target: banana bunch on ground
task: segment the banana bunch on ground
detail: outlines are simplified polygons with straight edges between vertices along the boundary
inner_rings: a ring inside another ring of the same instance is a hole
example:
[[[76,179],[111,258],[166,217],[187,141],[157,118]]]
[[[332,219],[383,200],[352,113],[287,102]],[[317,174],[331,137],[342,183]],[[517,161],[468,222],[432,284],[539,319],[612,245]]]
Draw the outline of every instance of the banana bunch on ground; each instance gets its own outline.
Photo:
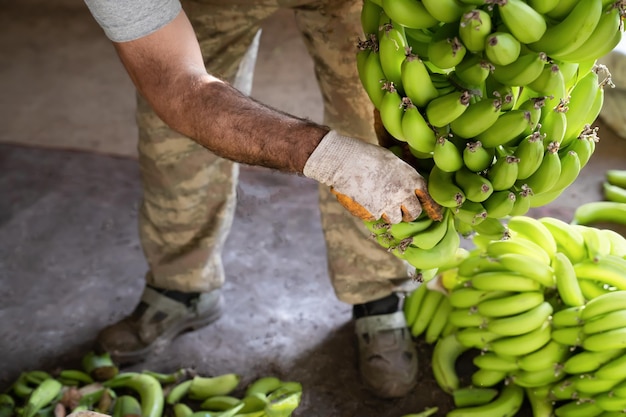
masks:
[[[447,416],[514,416],[527,398],[535,417],[621,415],[626,411],[626,238],[611,230],[570,223],[550,217],[536,219],[525,216],[512,216],[507,223],[507,239],[494,239],[477,234],[474,238],[475,248],[453,267],[439,272],[439,281],[445,291],[424,284],[407,296],[403,309],[414,337],[422,336],[434,347],[431,363],[434,376],[442,389],[451,394],[457,407]],[[456,370],[457,359],[471,351],[474,370],[469,381],[462,382]],[[466,398],[467,390],[473,390],[473,401]]]
[[[358,42],[357,68],[363,86],[380,115],[384,127],[395,138],[403,156],[427,179],[429,192],[433,199],[451,213],[456,231],[466,235],[476,232],[497,236],[502,231],[496,220],[525,214],[529,209],[550,203],[572,184],[593,153],[598,139],[598,129],[592,126],[602,108],[605,87],[613,86],[608,68],[597,64],[597,59],[609,52],[619,43],[622,35],[622,18],[626,5],[625,0],[363,0],[361,19],[365,39]],[[413,260],[415,244],[407,247],[406,259],[420,269],[423,251]],[[402,240],[392,235],[391,246]],[[397,255],[406,254],[400,245]]]
[[[245,389],[240,386],[241,376],[234,373],[211,376],[200,375],[190,369],[181,369],[169,374],[150,371],[134,372],[120,372],[107,354],[101,355],[90,353],[83,360],[82,369],[66,369],[53,373],[38,370],[23,372],[5,393],[0,393],[0,417],[63,417],[72,412],[89,410],[116,417],[160,417],[164,415],[175,417],[188,417],[199,412],[204,417],[289,417],[300,403],[303,388],[299,382],[283,381],[273,376],[261,377],[251,382]],[[237,390],[241,395],[233,395]]]

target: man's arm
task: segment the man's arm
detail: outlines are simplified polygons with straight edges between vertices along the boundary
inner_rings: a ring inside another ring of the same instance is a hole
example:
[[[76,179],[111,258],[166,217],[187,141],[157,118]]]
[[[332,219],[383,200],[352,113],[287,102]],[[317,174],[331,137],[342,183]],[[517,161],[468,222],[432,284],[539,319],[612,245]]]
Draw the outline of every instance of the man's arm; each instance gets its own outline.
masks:
[[[191,138],[222,157],[246,164],[263,166],[287,172],[302,173],[307,160],[322,138],[328,133],[329,129],[270,108],[257,102],[241,93],[229,85],[206,72],[202,56],[193,30],[185,14],[181,12],[174,20],[154,33],[129,42],[114,43],[121,60],[140,93],[151,105],[155,111],[170,127]]]

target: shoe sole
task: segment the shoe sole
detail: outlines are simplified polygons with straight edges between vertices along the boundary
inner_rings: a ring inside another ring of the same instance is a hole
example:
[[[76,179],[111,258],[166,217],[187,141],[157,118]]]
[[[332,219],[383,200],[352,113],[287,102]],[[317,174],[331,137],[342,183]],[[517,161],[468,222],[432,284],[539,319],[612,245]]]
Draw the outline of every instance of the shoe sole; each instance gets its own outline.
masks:
[[[200,329],[209,325],[219,319],[222,314],[223,297],[219,301],[215,308],[211,310],[204,316],[193,319],[185,319],[173,325],[164,332],[150,344],[140,350],[122,352],[118,351],[109,351],[112,361],[120,365],[128,365],[144,361],[152,353],[166,346],[178,336],[186,332]]]

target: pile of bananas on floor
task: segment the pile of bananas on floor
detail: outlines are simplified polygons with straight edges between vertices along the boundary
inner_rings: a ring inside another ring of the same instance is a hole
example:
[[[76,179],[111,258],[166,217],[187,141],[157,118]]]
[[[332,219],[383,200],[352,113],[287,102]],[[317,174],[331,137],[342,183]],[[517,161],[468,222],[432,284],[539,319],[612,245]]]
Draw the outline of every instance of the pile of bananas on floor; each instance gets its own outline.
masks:
[[[433,221],[424,214],[414,222],[388,225],[381,221],[365,223],[378,243],[417,268],[417,277],[427,284],[408,295],[403,309],[413,336],[433,345],[432,372],[440,387],[451,395],[455,407],[446,416],[513,416],[526,406],[535,417],[626,416],[626,239],[614,230],[592,227],[597,220],[626,224],[626,205],[607,197],[618,195],[615,180],[620,174],[614,169],[604,186],[607,201],[586,203],[578,209],[570,223],[550,217],[536,219],[526,215],[531,208],[550,204],[574,182],[595,151],[599,136],[594,123],[602,108],[605,88],[613,86],[608,69],[596,62],[621,42],[625,1],[601,0],[364,0],[361,18],[365,38],[358,42],[357,56],[359,76],[387,131],[395,138],[389,148],[414,167],[427,179],[430,196],[443,207],[442,221]],[[457,374],[459,357],[471,358],[474,372],[467,376]],[[460,248],[461,235],[473,240],[472,250]]]
[[[622,38],[622,18],[626,2],[618,0],[364,0],[361,16],[364,37],[357,44],[357,66],[362,85],[379,113],[382,123],[395,142],[389,147],[427,178],[430,196],[444,208],[444,221],[430,222],[425,215],[416,222],[389,229],[377,235],[377,240],[397,256],[422,269],[435,268],[452,256],[460,243],[458,234],[469,234],[475,231],[497,235],[502,231],[498,220],[527,213],[530,208],[546,205],[555,200],[574,181],[593,153],[599,139],[598,128],[593,126],[603,104],[605,88],[613,86],[608,68],[597,63],[598,59],[612,50]],[[370,228],[381,227],[379,223],[369,223]]]
[[[289,417],[300,403],[303,388],[299,382],[283,381],[273,376],[260,377],[244,387],[241,386],[241,375],[230,373],[212,376],[201,375],[190,369],[184,368],[169,374],[150,371],[134,372],[120,372],[108,354],[98,355],[92,352],[84,356],[81,369],[65,369],[50,373],[40,370],[24,371],[6,392],[0,394],[0,417],[64,417],[70,413],[82,411],[92,411],[115,417]]]

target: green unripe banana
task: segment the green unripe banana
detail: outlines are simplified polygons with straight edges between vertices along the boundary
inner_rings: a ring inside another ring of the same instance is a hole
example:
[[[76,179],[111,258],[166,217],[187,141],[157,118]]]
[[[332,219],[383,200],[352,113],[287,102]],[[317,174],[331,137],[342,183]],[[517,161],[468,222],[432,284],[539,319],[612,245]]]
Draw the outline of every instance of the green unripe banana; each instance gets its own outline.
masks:
[[[487,36],[485,43],[484,53],[488,60],[495,65],[499,65],[503,66],[511,64],[519,57],[521,50],[521,44],[512,34],[505,32],[495,32]]]
[[[382,69],[386,79],[394,83],[397,90],[403,92],[402,73],[402,65],[405,60],[407,47],[407,43],[403,27],[393,21],[390,23],[385,23],[382,28],[379,40],[379,57]]]
[[[543,161],[544,151],[543,138],[539,132],[536,132],[527,136],[519,143],[514,152],[514,156],[519,159],[518,168],[518,179],[526,179],[532,175],[539,167]]]
[[[478,172],[485,170],[493,163],[495,152],[494,148],[487,148],[479,141],[471,141],[466,144],[462,154],[465,167],[471,171]]]
[[[424,107],[430,101],[438,96],[439,94],[430,77],[429,71],[422,60],[416,55],[409,53],[402,64],[401,71],[402,82],[406,96],[409,97],[414,105],[420,107]]]
[[[487,36],[491,33],[492,25],[491,16],[485,11],[481,9],[474,9],[463,15],[459,24],[459,36],[468,51],[475,53],[483,51],[485,48],[485,43]]]
[[[437,138],[433,152],[433,159],[437,167],[443,171],[452,173],[457,171],[464,166],[463,158],[461,152],[454,143],[445,137]]]
[[[430,195],[436,202],[444,207],[455,208],[459,206],[464,202],[466,198],[462,190],[454,182],[454,173],[450,172],[445,172],[435,165],[431,170],[428,179],[428,190]]]
[[[526,44],[538,41],[543,35],[547,28],[546,20],[542,14],[538,12],[525,2],[521,0],[506,0],[499,3],[498,11],[504,23],[514,37],[522,43]]]
[[[421,29],[430,28],[437,25],[438,21],[428,12],[421,1],[407,0],[382,0],[382,6],[385,12],[389,17],[403,26],[410,28]]]
[[[488,217],[499,219],[506,217],[512,211],[516,198],[516,194],[509,190],[494,191],[483,203],[484,208],[487,210]]]
[[[521,54],[515,61],[507,65],[494,65],[493,76],[497,81],[505,84],[515,86],[527,86],[538,78],[545,66],[547,58],[545,54],[541,53],[530,52]]]
[[[487,178],[491,181],[493,189],[496,191],[507,190],[513,186],[518,177],[518,168],[519,158],[512,156],[502,156],[497,158],[495,163],[487,170]]]
[[[442,127],[449,124],[467,110],[470,99],[470,94],[466,91],[454,91],[443,96],[440,96],[430,101],[426,107],[426,117],[428,122],[435,127]]]
[[[380,103],[380,114],[381,120],[387,132],[400,141],[406,141],[402,127],[402,119],[404,115],[404,103],[402,98],[391,81],[390,82],[385,84],[386,91]]]
[[[465,194],[468,200],[475,202],[483,202],[490,197],[493,192],[493,188],[489,180],[483,176],[466,168],[461,168],[455,172],[455,182],[458,184]]]
[[[469,105],[466,111],[460,116],[451,122],[450,125],[452,132],[462,138],[472,138],[477,136],[492,126],[498,119],[501,113],[501,100],[497,99],[484,99]]]
[[[404,138],[410,147],[420,152],[428,154],[434,151],[437,139],[433,130],[427,123],[422,115],[410,101],[404,100],[405,108],[401,123],[401,127]]]

